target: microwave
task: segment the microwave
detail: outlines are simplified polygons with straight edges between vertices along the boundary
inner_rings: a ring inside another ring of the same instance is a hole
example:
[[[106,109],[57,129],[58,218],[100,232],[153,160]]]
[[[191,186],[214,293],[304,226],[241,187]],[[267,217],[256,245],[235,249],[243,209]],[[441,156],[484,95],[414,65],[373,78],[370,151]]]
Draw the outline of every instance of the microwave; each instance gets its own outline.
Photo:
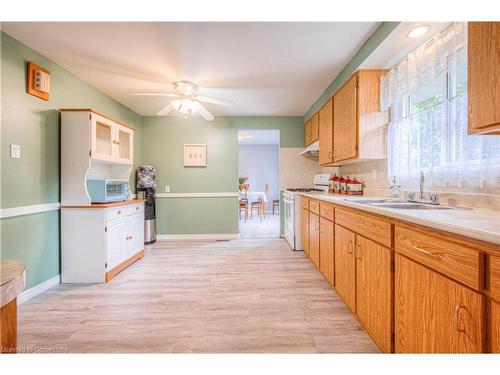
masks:
[[[91,203],[103,203],[123,201],[127,200],[129,197],[129,184],[127,180],[109,179],[88,179],[86,182],[87,190],[91,200]]]

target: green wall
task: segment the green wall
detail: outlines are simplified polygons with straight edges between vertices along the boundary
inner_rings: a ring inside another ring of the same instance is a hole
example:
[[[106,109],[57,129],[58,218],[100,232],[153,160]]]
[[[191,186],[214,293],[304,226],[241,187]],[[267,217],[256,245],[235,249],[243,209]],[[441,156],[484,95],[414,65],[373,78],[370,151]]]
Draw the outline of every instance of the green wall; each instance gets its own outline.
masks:
[[[1,207],[6,208],[38,204],[59,202],[59,155],[60,121],[59,108],[91,108],[128,123],[136,128],[134,147],[135,159],[139,165],[141,152],[141,118],[135,113],[43,56],[1,31]],[[1,257],[22,260],[27,266],[27,289],[35,285],[59,274],[59,211],[1,219]],[[51,73],[51,93],[49,102],[42,100],[26,93],[26,61],[32,61],[48,69]],[[10,147],[12,143],[21,145],[21,159],[10,159]]]
[[[157,171],[158,192],[165,192],[165,185],[169,185],[171,193],[202,192],[236,192],[238,188],[238,129],[280,129],[280,147],[302,147],[304,143],[302,117],[219,117],[210,122],[196,116],[185,119],[180,117],[146,117],[142,119],[143,144],[142,160],[144,164],[153,164]],[[219,198],[159,198],[157,208],[158,234],[193,234],[200,233],[233,234],[238,232],[237,206],[239,200],[235,197]],[[200,143],[207,144],[207,167],[199,168],[184,168],[183,163],[183,144]]]
[[[399,24],[401,22],[382,22],[372,35],[371,35],[341,71],[322,94],[311,106],[304,116],[304,122],[308,120],[332,95],[360,66],[366,59],[387,37]]]

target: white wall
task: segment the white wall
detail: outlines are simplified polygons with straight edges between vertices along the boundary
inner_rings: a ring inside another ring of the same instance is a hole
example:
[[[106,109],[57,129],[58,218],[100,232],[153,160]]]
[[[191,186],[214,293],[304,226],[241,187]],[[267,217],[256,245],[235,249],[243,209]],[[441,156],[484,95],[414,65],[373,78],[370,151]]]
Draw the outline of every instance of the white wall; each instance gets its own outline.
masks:
[[[264,191],[265,185],[268,184],[269,188],[268,202],[274,199],[279,199],[279,145],[245,145],[239,144],[239,176],[247,176],[249,179],[250,191]],[[268,203],[268,209],[272,206]]]

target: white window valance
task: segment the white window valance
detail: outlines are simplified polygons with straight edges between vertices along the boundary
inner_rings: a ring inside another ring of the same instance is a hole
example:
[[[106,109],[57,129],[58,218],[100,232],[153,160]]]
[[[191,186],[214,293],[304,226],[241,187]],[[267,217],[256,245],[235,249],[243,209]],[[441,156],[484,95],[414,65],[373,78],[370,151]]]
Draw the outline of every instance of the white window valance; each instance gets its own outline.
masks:
[[[381,105],[383,109],[390,108],[391,118],[388,134],[388,177],[391,182],[394,177],[407,190],[417,190],[421,171],[425,174],[426,191],[471,192],[493,194],[500,194],[500,136],[492,135],[483,136],[477,135],[467,136],[467,46],[466,23],[455,23],[418,48],[392,69],[381,79]]]

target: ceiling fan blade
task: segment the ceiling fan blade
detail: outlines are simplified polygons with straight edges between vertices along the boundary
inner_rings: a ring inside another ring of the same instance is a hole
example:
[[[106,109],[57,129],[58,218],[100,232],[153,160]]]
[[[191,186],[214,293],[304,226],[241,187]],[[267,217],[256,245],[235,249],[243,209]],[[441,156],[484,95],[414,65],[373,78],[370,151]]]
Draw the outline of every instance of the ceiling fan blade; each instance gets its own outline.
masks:
[[[234,102],[229,100],[212,97],[199,95],[194,96],[195,99],[200,101],[203,102],[215,104],[226,106],[235,106]]]
[[[183,96],[175,93],[130,93],[127,95],[136,96],[160,96],[175,97],[179,97]]]
[[[167,114],[171,111],[174,110],[174,107],[169,103],[160,110],[157,114],[157,116],[163,116]]]
[[[212,121],[215,117],[200,103],[198,101],[198,105],[199,107],[197,111],[204,119],[208,121]]]

